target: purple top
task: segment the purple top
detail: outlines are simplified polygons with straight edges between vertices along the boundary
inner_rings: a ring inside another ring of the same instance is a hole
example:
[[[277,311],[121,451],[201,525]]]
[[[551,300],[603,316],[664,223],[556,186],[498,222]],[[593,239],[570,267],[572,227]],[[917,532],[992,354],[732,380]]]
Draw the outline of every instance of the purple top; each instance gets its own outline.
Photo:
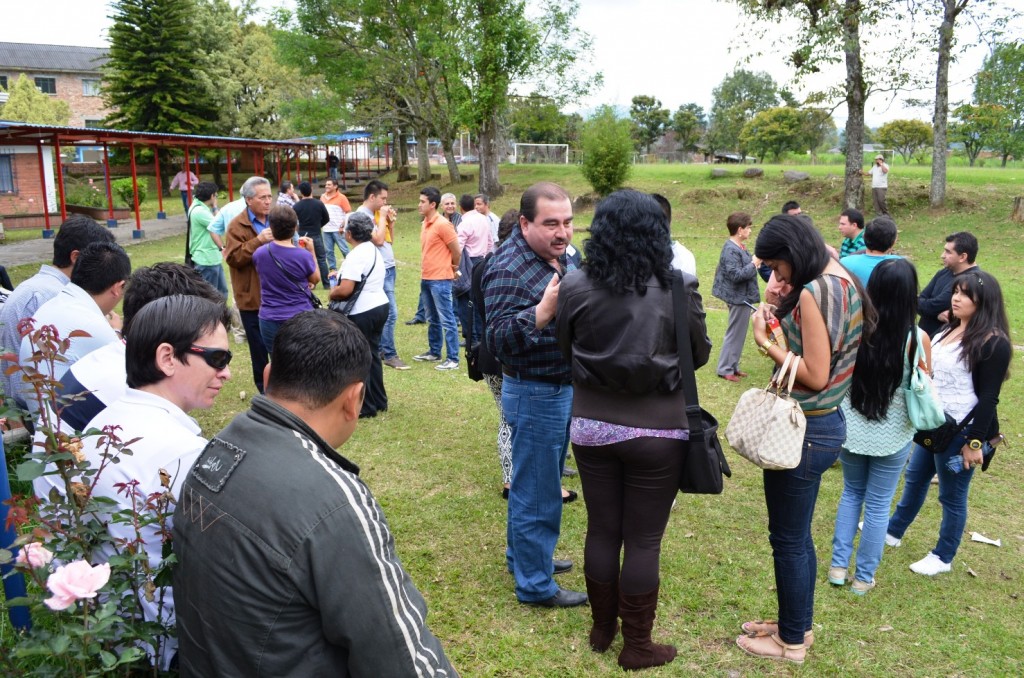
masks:
[[[626,426],[580,417],[573,417],[571,421],[570,434],[570,441],[574,444],[589,446],[601,446],[613,444],[642,437],[664,438],[682,440],[688,440],[688,429],[656,429]]]
[[[316,269],[317,265],[312,255],[302,247],[287,247],[271,242],[258,248],[253,254],[253,263],[260,279],[261,303],[258,318],[279,322],[283,322],[303,311],[313,309],[309,296],[300,286],[308,287],[307,279]],[[273,255],[286,271],[287,276],[271,257],[270,248],[273,248]]]

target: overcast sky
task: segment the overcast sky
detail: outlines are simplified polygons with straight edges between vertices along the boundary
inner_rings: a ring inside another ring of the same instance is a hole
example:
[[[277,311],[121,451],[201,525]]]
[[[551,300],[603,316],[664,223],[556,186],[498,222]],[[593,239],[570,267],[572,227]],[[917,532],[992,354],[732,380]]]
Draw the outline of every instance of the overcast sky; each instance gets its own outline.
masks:
[[[740,28],[751,23],[730,3],[707,0],[581,0],[578,25],[594,37],[594,66],[604,74],[604,86],[575,108],[586,111],[604,103],[628,108],[633,95],[655,95],[669,110],[693,101],[707,109],[711,106],[713,88],[739,64],[748,69],[768,71],[780,85],[788,83],[792,72],[766,41],[745,41]],[[0,23],[0,41],[105,46],[109,7],[108,0],[46,0],[41,6],[31,2],[7,0]],[[905,98],[932,99],[932,91],[920,91],[894,99],[877,96],[869,100],[867,123],[874,127],[890,119],[912,117],[929,121],[931,110],[906,108]],[[950,103],[970,100],[973,74],[979,69],[987,49],[976,41],[951,68]],[[841,69],[819,76],[819,83],[831,79],[841,83],[845,75]],[[936,69],[929,55],[917,67],[930,75]],[[841,106],[833,114],[839,128],[845,123],[845,107]],[[271,7],[281,4],[280,0],[259,0],[260,7]],[[753,58],[748,65],[740,62],[762,50],[768,55]],[[47,12],[39,13],[43,4]]]

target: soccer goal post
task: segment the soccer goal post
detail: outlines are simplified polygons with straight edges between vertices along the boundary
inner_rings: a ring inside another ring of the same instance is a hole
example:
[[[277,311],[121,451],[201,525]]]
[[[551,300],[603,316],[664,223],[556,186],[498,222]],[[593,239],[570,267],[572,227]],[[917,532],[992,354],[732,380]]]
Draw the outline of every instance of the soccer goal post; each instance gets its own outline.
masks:
[[[546,144],[524,143],[514,143],[512,162],[516,164],[569,164],[569,144]]]

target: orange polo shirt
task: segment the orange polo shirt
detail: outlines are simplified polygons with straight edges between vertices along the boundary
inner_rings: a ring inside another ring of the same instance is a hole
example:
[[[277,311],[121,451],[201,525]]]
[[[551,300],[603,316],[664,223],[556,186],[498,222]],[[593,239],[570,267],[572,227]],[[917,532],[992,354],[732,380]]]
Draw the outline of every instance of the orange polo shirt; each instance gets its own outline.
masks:
[[[454,272],[452,268],[452,257],[449,244],[457,241],[457,232],[450,222],[439,213],[435,213],[432,219],[424,220],[421,231],[422,271],[421,276],[422,280],[453,280]]]
[[[321,199],[323,203],[339,206],[346,214],[352,212],[350,203],[346,196],[341,191],[337,191],[333,196],[329,198],[325,195],[321,195]]]

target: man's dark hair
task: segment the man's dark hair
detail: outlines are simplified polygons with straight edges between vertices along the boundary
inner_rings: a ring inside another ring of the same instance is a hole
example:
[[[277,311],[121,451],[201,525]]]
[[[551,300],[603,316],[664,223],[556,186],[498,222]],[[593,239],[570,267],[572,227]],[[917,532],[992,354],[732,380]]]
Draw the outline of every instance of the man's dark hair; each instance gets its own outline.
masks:
[[[730,236],[734,235],[742,228],[744,228],[752,224],[752,219],[749,214],[742,212],[734,212],[727,219],[727,226]]]
[[[161,262],[149,267],[143,267],[134,271],[129,279],[124,295],[122,306],[123,321],[122,336],[127,337],[134,317],[143,306],[156,299],[174,295],[197,296],[219,304],[225,300],[220,292],[206,281],[195,269],[178,263],[168,262]],[[224,325],[228,326],[230,322],[225,306]]]
[[[216,183],[203,181],[197,184],[193,191],[193,197],[201,202],[206,202],[219,191]]]
[[[303,181],[298,184],[297,189],[303,197],[311,197],[312,193],[312,187],[309,181]]]
[[[863,230],[865,227],[865,222],[863,213],[856,209],[850,208],[843,210],[840,214],[840,216],[845,216],[851,223],[855,223],[859,229]]]
[[[275,339],[271,359],[272,366],[265,390],[270,398],[298,402],[311,409],[322,408],[335,399],[349,385],[367,379],[371,361],[369,344],[362,333],[347,316],[325,309],[304,311],[283,323]]]
[[[358,211],[354,211],[347,218],[345,227],[345,231],[351,235],[353,240],[359,243],[367,242],[371,239],[374,228],[374,223],[372,218],[363,212]]]
[[[551,182],[539,182],[529,187],[522,195],[520,205],[520,215],[525,218],[528,222],[533,222],[537,214],[537,204],[539,199],[542,198],[552,201],[568,200],[570,195],[560,186]]]
[[[460,209],[464,212],[468,212],[474,209],[474,203],[475,201],[473,196],[469,194],[464,194],[459,198],[459,203]]]
[[[419,193],[427,198],[428,202],[434,205],[435,209],[439,206],[441,198],[440,190],[435,187],[430,186],[422,188]]]
[[[885,252],[892,248],[896,241],[897,235],[897,227],[894,221],[888,217],[882,216],[877,217],[867,224],[864,233],[864,237],[865,247],[870,250]]]
[[[294,210],[291,206],[283,205],[276,205],[270,211],[268,217],[268,224],[272,232],[274,239],[280,241],[291,239],[295,234],[298,224],[298,217]]]
[[[666,197],[657,193],[650,193],[651,197],[657,202],[665,214],[666,218],[666,222],[669,229],[671,231],[672,208],[670,203]]]
[[[967,254],[967,262],[973,264],[975,261],[979,248],[979,244],[977,238],[969,232],[963,231],[953,233],[946,237],[945,242],[949,242],[953,243],[955,251],[959,254]]]
[[[388,190],[388,185],[379,180],[375,179],[368,182],[365,187],[363,193],[364,201],[373,196],[379,195],[383,191]]]
[[[194,360],[203,360],[200,356],[190,353],[189,349],[202,336],[215,330],[218,325],[224,325],[228,313],[224,301],[216,302],[195,296],[173,295],[154,300],[144,306],[135,316],[135,326],[125,345],[126,353],[125,360],[128,386],[134,389],[162,381],[167,376],[155,365],[156,349],[163,343],[171,344],[176,359],[184,363]]]
[[[484,204],[489,206],[490,200],[490,196],[485,193],[479,193],[474,196],[474,200],[478,199],[482,201]]]
[[[499,222],[498,233],[499,243],[504,241],[519,225],[519,212],[514,209],[508,209],[502,216]]]
[[[286,180],[282,180],[279,187],[279,193],[286,193],[293,186],[292,182]]]
[[[92,295],[100,294],[119,282],[127,280],[131,272],[131,265],[127,254],[121,246],[113,242],[93,242],[81,250],[72,270],[70,281]]]
[[[789,210],[798,209],[800,208],[799,202],[791,200],[784,203],[781,210],[781,214],[789,214]]]
[[[90,217],[84,215],[74,214],[64,221],[57,233],[53,243],[53,266],[57,268],[66,268],[72,264],[71,255],[76,250],[80,252],[89,244],[95,242],[115,242],[115,238],[106,227],[100,225]]]

